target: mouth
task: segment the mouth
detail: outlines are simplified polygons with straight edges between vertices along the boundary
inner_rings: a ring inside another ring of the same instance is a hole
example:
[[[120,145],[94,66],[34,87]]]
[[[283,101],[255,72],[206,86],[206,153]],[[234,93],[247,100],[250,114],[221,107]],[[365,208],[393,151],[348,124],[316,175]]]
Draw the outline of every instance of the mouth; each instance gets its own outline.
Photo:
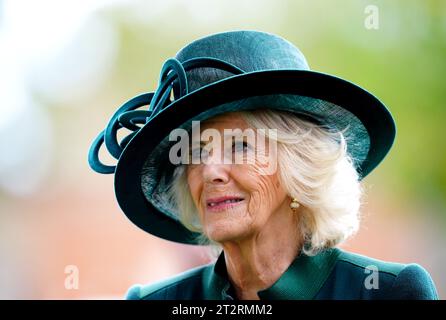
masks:
[[[214,212],[224,211],[225,210],[229,208],[237,206],[244,202],[244,198],[236,196],[224,196],[226,197],[214,198],[208,199],[206,202],[206,206],[207,210]]]

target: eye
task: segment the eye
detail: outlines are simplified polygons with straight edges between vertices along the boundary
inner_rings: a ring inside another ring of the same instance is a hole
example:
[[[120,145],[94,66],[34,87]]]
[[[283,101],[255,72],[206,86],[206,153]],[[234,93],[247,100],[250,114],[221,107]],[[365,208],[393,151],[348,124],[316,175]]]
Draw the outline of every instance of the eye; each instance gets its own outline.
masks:
[[[209,156],[210,150],[204,145],[200,145],[202,146],[192,149],[191,150],[189,154],[190,158],[189,157],[190,161],[194,162],[193,158],[196,161],[198,159],[200,163],[203,159],[207,159]]]
[[[233,152],[244,152],[248,150],[250,148],[248,143],[245,141],[234,141],[232,145],[232,148]]]
[[[191,149],[191,150],[189,154],[190,158],[189,156],[190,161],[192,161],[192,159],[200,159],[201,157],[202,148],[200,147],[201,148],[197,148]]]

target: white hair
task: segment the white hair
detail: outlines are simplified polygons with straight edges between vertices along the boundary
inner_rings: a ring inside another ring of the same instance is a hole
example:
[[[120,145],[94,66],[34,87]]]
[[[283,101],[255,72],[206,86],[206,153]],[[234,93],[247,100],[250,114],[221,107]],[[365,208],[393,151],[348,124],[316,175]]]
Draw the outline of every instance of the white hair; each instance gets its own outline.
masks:
[[[341,131],[322,126],[290,112],[266,109],[259,109],[252,111],[240,111],[241,115],[250,127],[257,129],[277,129],[278,177],[284,189],[291,198],[297,198],[300,205],[298,230],[304,241],[303,252],[308,255],[314,255],[320,250],[338,245],[358,230],[359,224],[359,215],[363,190],[352,159],[347,152],[347,144],[343,133],[347,128]],[[187,181],[185,164],[176,169],[170,189],[173,199],[177,203],[179,214],[178,220],[189,230],[202,234],[198,240],[202,244],[216,244],[204,235],[195,204],[192,199]]]

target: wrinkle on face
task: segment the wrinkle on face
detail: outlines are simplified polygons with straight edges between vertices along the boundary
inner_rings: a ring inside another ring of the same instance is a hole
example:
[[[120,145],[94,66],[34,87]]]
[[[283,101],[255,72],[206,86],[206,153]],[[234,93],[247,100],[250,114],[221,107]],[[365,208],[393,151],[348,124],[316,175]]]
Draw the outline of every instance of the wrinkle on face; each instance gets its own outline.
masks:
[[[188,165],[187,174],[191,195],[198,210],[204,231],[209,238],[215,241],[222,241],[246,237],[260,232],[273,213],[282,205],[287,196],[280,183],[277,172],[268,175],[264,174],[265,161],[268,157],[268,140],[262,145],[255,144],[255,152],[260,158],[256,157],[254,163],[232,164],[215,163],[209,165],[205,164]],[[224,212],[214,213],[208,212],[205,202],[208,194],[219,194],[223,195],[228,193],[243,194],[247,203],[243,204],[243,210],[236,209],[237,206]],[[224,129],[239,129],[243,130],[250,128],[238,112],[231,112],[213,118],[201,124],[201,130],[212,128],[218,130],[223,138]],[[220,181],[219,178],[224,178],[225,182]]]

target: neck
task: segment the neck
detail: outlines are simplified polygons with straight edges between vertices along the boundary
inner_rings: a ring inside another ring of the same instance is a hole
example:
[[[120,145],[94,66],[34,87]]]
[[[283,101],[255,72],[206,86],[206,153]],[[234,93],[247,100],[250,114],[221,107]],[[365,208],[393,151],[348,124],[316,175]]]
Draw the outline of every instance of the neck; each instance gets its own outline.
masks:
[[[246,238],[235,241],[229,241],[222,244],[225,255],[225,261],[229,278],[235,289],[238,299],[259,299],[257,292],[264,289],[271,287],[289,267],[296,257],[301,247],[302,240],[299,236],[297,214],[292,213],[290,209],[285,207],[272,214],[266,225],[263,226],[260,231],[253,234]]]

